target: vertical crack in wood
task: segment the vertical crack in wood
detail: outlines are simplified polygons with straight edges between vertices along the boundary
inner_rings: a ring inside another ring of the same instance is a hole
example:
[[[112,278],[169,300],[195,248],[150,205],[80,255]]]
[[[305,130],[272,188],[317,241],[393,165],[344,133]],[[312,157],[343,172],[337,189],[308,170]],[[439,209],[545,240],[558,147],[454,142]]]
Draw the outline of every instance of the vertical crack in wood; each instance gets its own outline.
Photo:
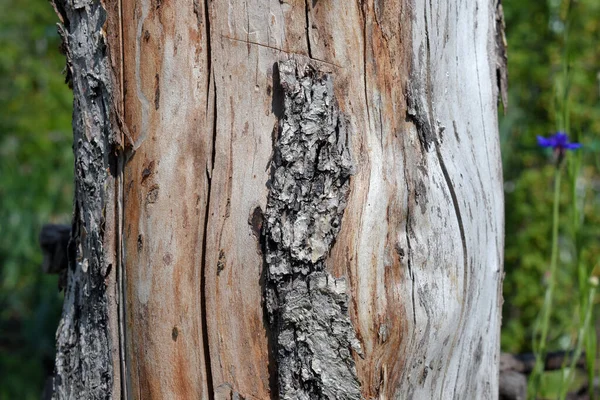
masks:
[[[79,2],[56,0],[54,5],[62,22],[59,27],[67,57],[67,65],[74,93],[73,123],[75,166],[75,196],[73,222],[69,247],[69,269],[62,316],[56,334],[57,345],[53,391],[53,399],[85,398],[90,399],[108,399],[113,397],[113,365],[109,327],[109,317],[106,278],[111,269],[106,253],[104,233],[108,192],[113,187],[108,184],[109,171],[114,171],[113,147],[119,141],[115,134],[116,130],[111,122],[115,120],[112,92],[113,80],[106,41],[102,28],[106,20],[106,13],[100,1],[90,0]]]
[[[407,252],[406,256],[407,260],[407,266],[409,274],[411,281],[411,301],[413,317],[413,321],[415,328],[417,325],[416,312],[415,289],[415,279],[414,272],[412,268],[412,249],[410,237],[415,234],[411,232],[412,228],[412,223],[410,203],[408,201],[407,206],[406,213],[405,232],[407,244]],[[410,193],[408,179],[406,185],[407,189],[407,193]]]
[[[310,35],[311,31],[310,18],[311,9],[309,3],[310,0],[305,0],[305,27],[307,46],[308,57],[312,58],[312,54],[311,43]]]
[[[116,199],[117,205],[116,209],[117,227],[116,249],[117,253],[117,268],[116,272],[117,276],[116,281],[117,281],[118,321],[117,321],[119,341],[120,385],[121,393],[122,398],[128,398],[129,394],[128,389],[128,376],[126,346],[126,330],[125,326],[126,316],[126,301],[125,297],[126,289],[124,257],[124,166],[126,161],[124,153],[120,152],[118,163],[118,176],[116,184],[117,190]]]
[[[120,383],[121,397],[126,399],[129,398],[127,361],[126,346],[127,341],[125,321],[126,321],[126,303],[125,295],[126,291],[125,268],[124,262],[125,258],[124,241],[124,220],[125,216],[124,203],[124,192],[125,188],[124,179],[124,167],[126,163],[126,155],[122,147],[118,157],[118,166],[116,186],[117,190],[116,199],[116,226],[117,230],[116,245],[116,256],[117,266],[116,271],[117,315],[118,337],[119,341],[118,346],[119,361],[120,369]],[[118,111],[120,113],[121,127],[125,127],[125,90],[124,69],[125,51],[124,47],[123,0],[118,0],[118,13],[120,69],[119,83],[121,96]],[[121,128],[120,137],[120,142],[123,147],[126,143],[130,148],[131,136],[125,134],[125,130]]]
[[[349,317],[346,279],[336,279],[325,270],[325,261],[338,235],[349,191],[349,182],[352,171],[347,120],[339,110],[333,91],[333,82],[330,75],[321,73],[310,65],[292,59],[279,63],[279,75],[284,94],[284,111],[279,124],[279,137],[275,146],[269,195],[263,227],[265,250],[266,278],[265,304],[276,340],[279,392],[281,399],[361,399],[360,386],[351,349],[360,354],[360,345]]]
[[[208,232],[212,190],[212,181],[215,164],[216,152],[217,124],[217,98],[216,85],[212,65],[210,16],[209,9],[209,0],[204,0],[204,7],[203,8],[204,16],[206,48],[207,52],[207,71],[209,75],[207,90],[207,115],[209,111],[211,96],[211,86],[213,91],[212,115],[211,128],[212,128],[211,155],[210,166],[206,164],[206,171],[207,193],[204,220],[204,226],[202,242],[201,283],[201,308],[202,316],[201,320],[202,330],[202,342],[204,353],[204,362],[206,374],[207,390],[209,398],[214,398],[214,386],[212,374],[212,369],[208,329],[207,288],[206,278],[207,274],[207,240]],[[194,11],[200,20],[199,14],[200,10],[194,2]]]

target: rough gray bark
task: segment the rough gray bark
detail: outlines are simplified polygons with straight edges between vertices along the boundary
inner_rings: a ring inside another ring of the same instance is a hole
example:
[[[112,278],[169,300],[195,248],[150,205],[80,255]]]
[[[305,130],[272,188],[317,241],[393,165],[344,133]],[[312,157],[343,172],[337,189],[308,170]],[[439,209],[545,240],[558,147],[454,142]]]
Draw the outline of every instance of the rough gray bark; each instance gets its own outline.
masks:
[[[109,334],[108,306],[105,279],[112,266],[106,263],[103,232],[106,195],[105,188],[109,167],[109,156],[108,151],[113,133],[110,122],[111,80],[104,38],[100,30],[106,18],[106,13],[99,1],[88,1],[74,2],[57,0],[54,4],[62,23],[59,28],[67,58],[67,76],[71,79],[74,95],[73,126],[75,162],[75,199],[73,221],[69,246],[69,266],[63,313],[57,332],[57,347],[53,399],[112,399],[113,371]]]
[[[284,92],[284,108],[279,127],[279,138],[275,145],[272,166],[273,172],[263,228],[266,241],[266,259],[267,277],[266,305],[273,330],[276,336],[279,394],[282,399],[360,399],[360,386],[350,349],[360,351],[360,346],[349,318],[345,280],[332,277],[325,269],[325,261],[340,229],[349,191],[349,180],[352,169],[348,141],[349,134],[345,118],[340,112],[333,93],[333,82],[330,75],[320,73],[311,66],[291,60],[279,63],[279,79]]]

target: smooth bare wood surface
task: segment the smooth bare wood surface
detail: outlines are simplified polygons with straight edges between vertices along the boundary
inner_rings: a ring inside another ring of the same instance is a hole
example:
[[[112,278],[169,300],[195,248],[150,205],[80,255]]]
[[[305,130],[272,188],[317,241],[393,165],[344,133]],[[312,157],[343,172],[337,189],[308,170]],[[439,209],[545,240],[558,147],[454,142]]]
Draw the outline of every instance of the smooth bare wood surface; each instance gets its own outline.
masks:
[[[272,79],[267,73],[274,66],[276,50],[245,43],[249,37],[255,38],[254,20],[267,21],[268,12],[257,4],[246,5],[242,3],[210,2],[209,7],[215,92],[215,163],[212,171],[211,200],[208,220],[206,266],[207,321],[215,398],[229,398],[234,392],[250,398],[271,398],[267,333],[262,308],[262,252],[259,242],[260,231],[259,222],[266,203],[266,183],[269,178],[269,162],[272,151],[272,136],[277,120],[272,111],[272,97],[274,93]],[[257,208],[256,221],[251,221]]]
[[[124,93],[124,119],[129,131],[131,152],[123,171],[123,223],[125,280],[128,393],[133,399],[209,398],[209,376],[204,345],[205,335],[202,319],[204,312],[203,265],[206,209],[209,199],[210,178],[207,172],[212,162],[212,105],[209,90],[210,69],[205,11],[202,4],[189,1],[123,1]]]

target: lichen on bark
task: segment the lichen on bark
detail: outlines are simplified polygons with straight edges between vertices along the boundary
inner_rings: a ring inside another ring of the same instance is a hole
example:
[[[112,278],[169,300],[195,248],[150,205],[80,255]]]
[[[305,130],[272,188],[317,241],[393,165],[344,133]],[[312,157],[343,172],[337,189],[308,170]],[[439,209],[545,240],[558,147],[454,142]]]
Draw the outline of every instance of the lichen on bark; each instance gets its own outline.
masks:
[[[284,105],[279,124],[279,136],[274,149],[270,189],[263,227],[265,244],[266,282],[265,303],[275,341],[279,394],[281,399],[361,399],[360,387],[351,348],[360,354],[360,346],[348,313],[348,298],[345,279],[332,277],[325,269],[325,261],[339,232],[348,195],[352,165],[349,142],[349,127],[346,119],[340,111],[334,95],[332,77],[301,61],[292,59],[278,63],[280,83],[284,94]]]

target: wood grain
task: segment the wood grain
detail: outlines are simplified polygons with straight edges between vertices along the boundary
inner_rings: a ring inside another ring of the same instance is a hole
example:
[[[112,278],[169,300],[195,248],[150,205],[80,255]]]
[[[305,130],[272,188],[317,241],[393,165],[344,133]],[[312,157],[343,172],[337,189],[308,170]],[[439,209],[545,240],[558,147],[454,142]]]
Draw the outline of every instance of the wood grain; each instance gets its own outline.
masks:
[[[128,128],[132,148],[123,171],[123,238],[125,279],[128,392],[133,399],[209,398],[210,382],[205,345],[206,333],[201,319],[205,313],[203,280],[206,210],[209,200],[213,139],[213,105],[209,91],[210,77],[209,46],[204,6],[188,1],[123,1],[124,94],[124,119]]]

